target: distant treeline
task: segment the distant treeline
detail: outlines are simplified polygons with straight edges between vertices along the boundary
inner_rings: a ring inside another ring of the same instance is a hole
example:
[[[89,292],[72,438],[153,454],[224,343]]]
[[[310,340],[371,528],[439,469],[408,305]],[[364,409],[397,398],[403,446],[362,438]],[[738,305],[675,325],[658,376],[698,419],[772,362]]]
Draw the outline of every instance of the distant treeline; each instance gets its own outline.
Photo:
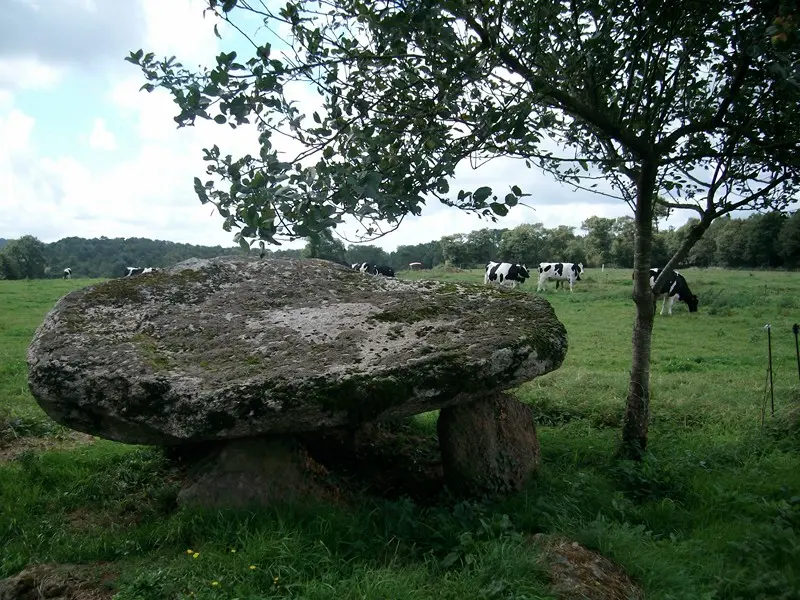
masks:
[[[437,241],[421,244],[400,246],[392,253],[373,245],[351,245],[347,248],[334,237],[298,252],[305,256],[316,256],[347,264],[365,261],[392,266],[395,270],[408,268],[409,263],[420,262],[425,269],[445,264],[462,268],[483,267],[490,259],[523,263],[532,266],[544,261],[582,262],[587,267],[611,266],[630,269],[633,265],[634,243],[634,225],[631,217],[607,218],[593,216],[585,220],[577,233],[574,227],[562,226],[547,229],[540,223],[526,224],[510,229],[480,229],[469,233],[446,236]],[[752,215],[746,219],[721,218],[715,221],[681,266],[717,266],[731,268],[797,268],[800,264],[800,210],[790,215],[774,212]],[[652,265],[664,266],[679,247],[696,220],[691,218],[683,227],[656,231],[654,235]]]
[[[573,227],[563,226],[547,229],[540,223],[526,224],[510,229],[482,229],[416,245],[401,245],[392,253],[370,244],[346,246],[335,237],[327,236],[307,244],[303,250],[267,250],[266,256],[278,258],[320,257],[344,264],[367,262],[390,266],[396,270],[407,269],[410,263],[419,262],[424,269],[446,264],[462,268],[482,267],[489,260],[513,261],[533,265],[543,261],[562,261],[581,262],[588,267],[611,266],[630,268],[633,264],[633,220],[627,216],[614,219],[593,216],[583,221],[578,234]],[[61,277],[64,267],[71,267],[74,277],[120,277],[128,266],[167,267],[192,257],[205,258],[240,253],[239,247],[203,246],[140,238],[86,239],[72,236],[46,245],[31,235],[15,240],[0,240],[0,279]],[[683,262],[683,266],[742,268],[800,268],[800,210],[788,215],[776,212],[755,214],[745,219],[720,218],[716,220]],[[672,256],[696,221],[690,219],[684,226],[655,232],[652,265],[663,265]]]
[[[105,278],[122,276],[127,266],[143,266],[166,267],[192,257],[205,258],[241,252],[238,247],[204,246],[141,238],[92,238],[68,237],[52,243],[43,243],[33,236],[27,235],[15,240],[7,240],[0,250],[0,279],[62,277],[64,267],[71,267],[73,277]]]

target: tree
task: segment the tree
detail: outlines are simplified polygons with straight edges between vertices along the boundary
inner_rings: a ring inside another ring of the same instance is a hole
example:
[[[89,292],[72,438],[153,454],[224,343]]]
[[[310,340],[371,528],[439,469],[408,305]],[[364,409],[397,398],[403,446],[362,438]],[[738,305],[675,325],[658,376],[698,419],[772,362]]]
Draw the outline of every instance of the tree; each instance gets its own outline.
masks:
[[[794,117],[800,96],[800,66],[794,3],[761,0],[658,3],[649,2],[488,0],[478,3],[461,0],[329,0],[323,9],[309,0],[290,2],[276,14],[242,0],[208,0],[210,10],[230,21],[246,10],[265,22],[289,26],[296,49],[288,59],[274,58],[269,45],[251,39],[255,56],[241,62],[234,51],[218,55],[216,68],[193,73],[172,59],[160,60],[140,50],[127,57],[144,71],[147,91],[161,86],[171,92],[180,110],[175,120],[182,126],[201,118],[237,126],[256,120],[260,127],[261,153],[234,160],[215,146],[205,152],[209,173],[226,183],[194,181],[201,202],[213,202],[225,219],[224,228],[242,227],[235,237],[246,247],[250,238],[273,241],[278,233],[302,236],[337,224],[346,213],[365,223],[365,235],[380,233],[380,222],[396,227],[407,213],[418,214],[426,196],[492,218],[505,215],[523,194],[515,185],[502,200],[487,186],[447,196],[456,165],[469,156],[514,156],[580,188],[596,189],[600,178],[633,210],[635,229],[634,255],[632,361],[622,433],[621,457],[640,458],[646,448],[649,417],[650,354],[656,293],[716,218],[739,208],[782,207],[794,200],[800,176],[800,121]],[[699,218],[650,290],[649,277],[656,206],[695,210]],[[283,91],[291,80],[309,81],[323,97],[324,114],[314,113],[310,127]],[[271,142],[274,129],[283,122],[308,149],[295,161],[281,160]],[[321,153],[313,166],[301,161],[315,151]]]
[[[553,229],[546,230],[547,239],[547,243],[552,254],[548,261],[582,262],[584,258],[582,252],[577,252],[579,246],[574,243],[576,239],[574,232],[574,227],[564,225],[560,225]]]
[[[497,259],[501,239],[506,229],[495,229],[485,228],[470,232],[466,237],[465,244],[470,263],[477,265],[484,266],[488,261]]]
[[[448,265],[458,266],[460,269],[469,262],[469,250],[466,244],[466,236],[463,234],[455,234],[453,235],[445,236],[440,239],[439,244],[444,263]]]
[[[611,259],[611,249],[613,238],[613,228],[615,223],[614,219],[592,216],[585,220],[581,225],[581,229],[586,232],[585,241],[586,250],[590,264],[593,266],[599,266]]]
[[[377,246],[364,244],[360,245],[351,244],[348,248],[346,254],[346,261],[351,264],[367,262],[373,264],[384,265],[389,263],[389,255],[381,248]]]
[[[744,221],[739,219],[724,219],[719,221],[719,230],[716,237],[717,242],[716,249],[714,256],[717,264],[727,267],[737,267],[744,266],[746,253],[746,242],[744,234]]]
[[[780,235],[779,244],[779,253],[786,266],[790,268],[797,268],[800,264],[800,210],[794,212],[784,225]]]
[[[400,245],[392,254],[390,258],[390,266],[397,270],[409,268],[409,264],[413,262],[418,262],[422,263],[423,267],[429,269],[444,262],[440,242],[436,241],[432,241],[423,244],[411,245]]]
[[[612,230],[613,238],[611,245],[610,256],[617,267],[632,267],[634,256],[635,226],[633,219],[629,217],[620,217],[615,220]]]
[[[753,214],[744,222],[743,233],[745,240],[745,254],[744,259],[747,265],[758,267],[777,267],[782,265],[782,259],[779,251],[780,243],[780,235],[786,220],[786,216],[779,212],[774,211],[761,214]]]
[[[548,233],[541,222],[521,225],[506,231],[502,237],[499,250],[502,260],[510,262],[525,264],[531,269],[540,262],[546,261],[551,253],[548,241]]]
[[[0,269],[4,279],[41,278],[45,277],[45,268],[47,264],[44,251],[45,245],[35,237],[27,234],[18,239],[9,241],[0,252]]]
[[[332,234],[328,229],[323,232],[309,236],[309,240],[301,255],[304,258],[318,258],[342,264],[347,264],[345,245],[339,239],[334,239]]]

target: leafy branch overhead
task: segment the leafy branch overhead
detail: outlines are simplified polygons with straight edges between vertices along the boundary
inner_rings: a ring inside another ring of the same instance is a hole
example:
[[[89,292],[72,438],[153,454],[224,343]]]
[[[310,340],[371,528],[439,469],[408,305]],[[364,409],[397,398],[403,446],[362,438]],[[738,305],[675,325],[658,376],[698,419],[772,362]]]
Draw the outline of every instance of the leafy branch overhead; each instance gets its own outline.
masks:
[[[361,219],[366,237],[382,235],[382,226],[396,227],[407,214],[419,214],[427,196],[486,217],[503,216],[524,196],[517,185],[498,197],[488,186],[451,196],[448,183],[459,163],[469,157],[515,156],[579,188],[598,189],[598,180],[608,181],[618,196],[635,206],[637,181],[643,159],[657,164],[658,187],[666,205],[715,216],[743,206],[781,205],[793,195],[798,181],[798,78],[796,8],[773,2],[618,3],[607,0],[560,2],[429,0],[290,2],[274,13],[263,2],[208,0],[208,9],[252,41],[253,55],[242,59],[234,52],[221,52],[214,68],[191,71],[172,58],[161,60],[140,50],[126,58],[143,69],[146,90],[168,89],[180,109],[175,119],[179,126],[193,125],[198,118],[236,127],[253,123],[259,129],[260,154],[234,158],[215,146],[204,151],[211,180],[194,179],[199,200],[217,205],[227,231],[240,226],[239,238],[277,242],[277,236],[304,236],[337,225],[347,213]],[[255,16],[269,28],[282,23],[291,29],[294,50],[274,52],[270,44],[248,37],[236,21]],[[324,111],[306,115],[285,97],[285,87],[295,80],[311,84],[321,96]],[[302,145],[303,151],[291,160],[282,160],[273,142],[280,127]]]

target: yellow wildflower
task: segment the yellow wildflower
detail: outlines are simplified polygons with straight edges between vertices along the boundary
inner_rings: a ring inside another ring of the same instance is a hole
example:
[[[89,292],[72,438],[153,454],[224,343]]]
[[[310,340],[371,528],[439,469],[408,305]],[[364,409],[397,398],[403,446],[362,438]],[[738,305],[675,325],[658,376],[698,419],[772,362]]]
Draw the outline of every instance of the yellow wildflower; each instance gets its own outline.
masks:
[[[213,581],[212,580],[211,585],[215,587],[220,585],[218,581]]]
[[[194,559],[196,559],[198,558],[200,553],[198,552],[194,552],[192,555]]]
[[[190,555],[194,553],[195,552],[191,549],[187,549],[186,553]]]
[[[233,548],[229,551],[232,553],[236,553],[236,549]]]
[[[250,565],[249,568],[251,570],[255,570],[256,568],[256,566],[254,565]]]

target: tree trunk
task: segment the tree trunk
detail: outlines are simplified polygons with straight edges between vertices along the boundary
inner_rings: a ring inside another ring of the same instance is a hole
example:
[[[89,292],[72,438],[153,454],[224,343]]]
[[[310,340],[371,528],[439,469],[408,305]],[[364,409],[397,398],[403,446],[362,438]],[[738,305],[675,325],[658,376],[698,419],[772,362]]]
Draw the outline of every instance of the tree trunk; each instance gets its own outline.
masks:
[[[653,290],[655,292],[661,289],[664,281],[669,278],[670,274],[679,263],[687,256],[690,251],[708,229],[716,216],[713,212],[705,212],[697,224],[693,226],[679,248],[664,267],[662,272],[656,281]]]
[[[619,451],[620,457],[639,461],[646,449],[649,420],[650,389],[649,385],[652,332],[655,312],[655,302],[649,281],[649,271],[652,251],[653,205],[657,168],[655,164],[645,162],[642,166],[637,183],[637,201],[635,215],[634,272],[633,299],[636,309],[632,335],[632,362],[626,408],[624,416],[622,432],[622,441]]]

